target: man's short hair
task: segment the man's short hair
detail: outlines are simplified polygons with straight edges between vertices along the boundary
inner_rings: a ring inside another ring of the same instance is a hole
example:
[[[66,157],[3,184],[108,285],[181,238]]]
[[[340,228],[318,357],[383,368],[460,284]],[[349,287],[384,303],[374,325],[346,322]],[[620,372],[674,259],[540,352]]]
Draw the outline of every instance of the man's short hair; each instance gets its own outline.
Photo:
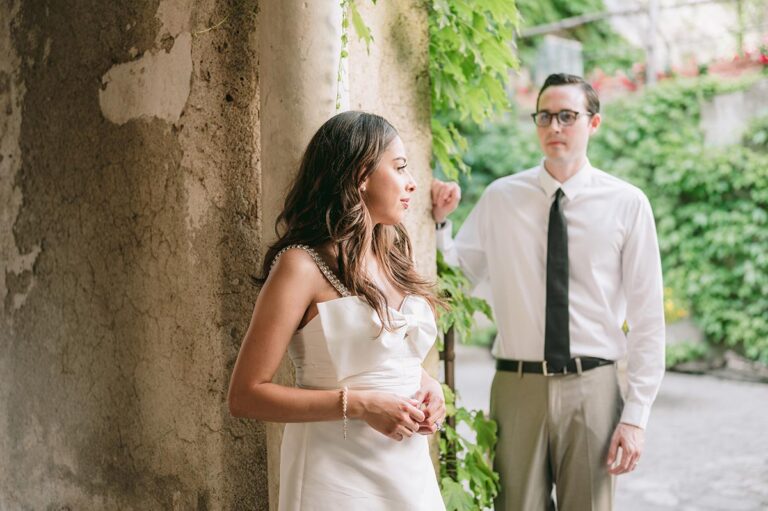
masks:
[[[580,85],[586,97],[586,107],[588,112],[592,114],[599,113],[600,107],[600,102],[597,93],[592,86],[588,83],[580,76],[562,73],[551,74],[547,77],[538,94],[536,102],[536,108],[538,111],[539,100],[543,92],[548,88],[553,86],[570,85]]]

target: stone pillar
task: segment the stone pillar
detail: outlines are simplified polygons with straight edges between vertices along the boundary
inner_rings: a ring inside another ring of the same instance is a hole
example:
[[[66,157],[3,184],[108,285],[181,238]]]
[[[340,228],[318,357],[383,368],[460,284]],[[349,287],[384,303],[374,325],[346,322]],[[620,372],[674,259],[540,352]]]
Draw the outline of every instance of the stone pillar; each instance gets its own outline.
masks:
[[[358,2],[362,17],[371,29],[374,39],[368,51],[351,26],[349,30],[350,44],[349,72],[350,108],[372,112],[383,116],[397,128],[406,148],[409,169],[418,182],[414,207],[409,209],[406,224],[414,246],[419,271],[430,277],[435,277],[435,263],[434,224],[431,218],[430,186],[432,175],[430,164],[431,152],[431,126],[427,12],[423,2],[411,0],[391,0],[374,4],[367,2]]]
[[[406,219],[406,225],[413,244],[418,270],[430,279],[436,279],[435,227],[431,215],[431,201],[430,186],[432,178],[431,159],[431,124],[427,9],[423,2],[411,0],[391,0],[374,4],[367,2],[358,2],[362,17],[371,30],[375,41],[367,48],[350,26],[349,90],[351,108],[375,113],[383,116],[397,128],[406,148],[409,169],[418,183],[414,203]],[[438,373],[438,351],[433,349],[425,362],[428,372],[434,376]],[[436,444],[433,444],[433,457],[436,463]]]
[[[256,1],[162,0],[144,4],[90,1],[72,2],[13,1],[0,7],[0,300],[0,509],[267,509],[265,430],[260,424],[230,419],[225,400],[229,376],[257,294],[250,277],[258,266],[260,231],[258,220],[259,165]]]
[[[301,156],[311,137],[322,124],[334,114],[337,91],[337,75],[341,46],[341,10],[338,2],[308,2],[296,0],[263,0],[260,5],[260,25],[270,29],[260,31],[261,145],[263,238],[262,243],[265,248],[276,239],[274,231],[275,221],[283,206],[286,192],[296,173]],[[279,453],[283,427],[281,424],[267,424],[270,508],[276,510],[279,480]],[[292,385],[294,381],[291,363],[286,356],[275,378],[276,383]]]

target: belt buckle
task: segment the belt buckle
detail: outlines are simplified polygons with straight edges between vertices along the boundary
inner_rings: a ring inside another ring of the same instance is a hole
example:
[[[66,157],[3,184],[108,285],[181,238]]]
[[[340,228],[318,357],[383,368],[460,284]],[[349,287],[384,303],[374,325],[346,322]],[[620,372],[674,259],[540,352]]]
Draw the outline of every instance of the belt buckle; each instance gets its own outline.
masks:
[[[542,362],[542,373],[545,377],[546,376],[567,375],[568,373],[567,365],[563,366],[563,369],[559,371],[549,372],[548,367],[547,361],[545,360],[543,361]]]

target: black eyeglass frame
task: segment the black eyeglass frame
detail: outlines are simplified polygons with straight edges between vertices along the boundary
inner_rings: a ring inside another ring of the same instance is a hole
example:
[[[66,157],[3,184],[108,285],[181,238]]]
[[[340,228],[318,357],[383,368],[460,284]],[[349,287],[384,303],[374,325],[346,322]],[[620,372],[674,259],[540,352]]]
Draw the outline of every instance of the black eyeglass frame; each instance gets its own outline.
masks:
[[[561,126],[570,126],[576,123],[580,115],[585,115],[590,117],[596,114],[589,112],[579,112],[568,109],[564,109],[557,112],[551,112],[544,110],[538,111],[530,114],[535,125],[539,127],[549,127],[556,116]],[[549,120],[546,124],[539,124],[536,118],[542,114],[550,115]],[[571,122],[567,123],[562,120],[561,115],[566,113],[569,114],[574,114],[574,118]]]

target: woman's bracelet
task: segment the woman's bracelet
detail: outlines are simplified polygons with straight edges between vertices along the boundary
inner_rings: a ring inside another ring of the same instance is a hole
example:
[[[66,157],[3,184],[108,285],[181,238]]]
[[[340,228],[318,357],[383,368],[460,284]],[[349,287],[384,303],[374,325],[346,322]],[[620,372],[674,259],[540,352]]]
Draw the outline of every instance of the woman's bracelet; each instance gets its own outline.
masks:
[[[348,417],[347,413],[348,405],[348,386],[344,386],[341,392],[342,407],[343,421],[343,433],[344,439],[347,439],[348,427]]]

